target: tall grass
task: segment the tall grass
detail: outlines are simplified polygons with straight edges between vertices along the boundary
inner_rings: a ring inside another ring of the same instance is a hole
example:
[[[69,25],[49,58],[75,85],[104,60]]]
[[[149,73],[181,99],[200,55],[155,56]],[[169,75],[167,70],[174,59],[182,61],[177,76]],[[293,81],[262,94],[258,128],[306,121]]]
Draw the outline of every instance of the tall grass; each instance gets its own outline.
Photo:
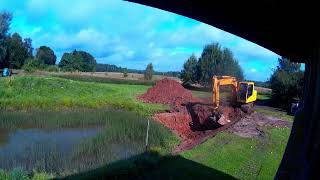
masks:
[[[0,129],[12,130],[17,129],[40,128],[49,128],[53,129],[62,128],[76,128],[91,127],[100,126],[105,124],[107,117],[112,118],[119,115],[118,110],[106,109],[81,109],[76,108],[72,109],[66,109],[62,111],[52,110],[42,110],[38,109],[13,111],[4,110],[0,110]]]
[[[73,160],[79,164],[85,164],[91,168],[97,168],[96,164],[110,163],[119,160],[126,158],[142,153],[146,150],[145,143],[147,124],[145,119],[130,115],[124,113],[125,119],[120,116],[111,120],[107,120],[105,128],[107,129],[97,136],[87,140],[81,144],[79,146],[74,153]],[[178,139],[169,132],[169,130],[154,121],[150,121],[149,142],[149,149],[156,151],[162,154],[166,154],[170,153],[173,147],[178,144]]]
[[[168,108],[162,105],[160,105],[143,103],[137,100],[136,96],[145,92],[150,87],[141,85],[108,84],[75,81],[54,77],[42,77],[26,76],[24,77],[16,77],[12,79],[4,78],[0,78],[0,109],[7,109],[20,110],[33,108],[44,109],[61,109],[77,107],[94,108],[100,108],[106,106],[110,106],[136,112],[141,115],[147,116],[152,115],[154,112]]]
[[[54,176],[50,174],[44,173],[40,173],[35,171],[28,175],[27,172],[20,168],[16,168],[13,170],[8,172],[0,169],[0,180],[45,180],[53,178]]]

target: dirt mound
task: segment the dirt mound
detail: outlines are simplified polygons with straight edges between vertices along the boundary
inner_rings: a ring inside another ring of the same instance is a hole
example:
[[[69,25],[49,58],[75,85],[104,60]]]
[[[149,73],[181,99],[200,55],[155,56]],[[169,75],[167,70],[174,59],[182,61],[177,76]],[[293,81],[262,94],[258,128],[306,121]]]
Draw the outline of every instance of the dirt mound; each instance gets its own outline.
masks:
[[[191,102],[195,102],[199,101],[199,99],[192,96],[192,93],[188,90],[185,89],[179,82],[165,78],[157,82],[153,87],[149,88],[147,92],[139,97],[139,99],[145,102],[152,103],[156,103],[167,104],[171,106],[172,107],[178,107],[182,105],[183,104]]]

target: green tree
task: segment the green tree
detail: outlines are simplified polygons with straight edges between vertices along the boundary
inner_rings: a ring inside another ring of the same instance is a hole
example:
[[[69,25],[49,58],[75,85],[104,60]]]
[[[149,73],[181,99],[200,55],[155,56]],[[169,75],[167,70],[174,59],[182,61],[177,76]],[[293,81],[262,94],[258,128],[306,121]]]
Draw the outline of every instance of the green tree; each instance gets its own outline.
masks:
[[[149,63],[146,68],[144,74],[144,79],[147,80],[151,80],[154,73],[153,67],[152,63]]]
[[[193,53],[185,63],[184,63],[182,72],[181,73],[181,77],[184,83],[196,82],[197,81],[197,77],[196,73],[197,69],[197,58]]]
[[[94,72],[95,70],[96,65],[96,61],[92,55],[84,51],[78,51],[74,50],[73,52],[69,53],[64,53],[59,64],[59,66],[62,70],[67,71],[77,71],[75,70],[86,72]]]
[[[290,62],[290,60],[282,57],[278,59],[279,64],[276,69],[271,76],[270,80],[270,84],[272,91],[272,101],[274,105],[283,108],[288,108],[290,107],[290,103],[293,98],[301,98],[303,89],[304,73],[300,69],[301,64],[297,63]]]
[[[28,42],[23,41],[21,36],[17,33],[14,33],[11,37],[7,39],[7,54],[6,59],[8,60],[9,68],[14,68],[19,69],[23,66],[26,59],[32,57],[32,55],[30,51],[31,48],[32,50],[31,40],[28,40]]]
[[[1,14],[0,12],[0,68],[8,67],[9,65],[7,58],[6,59],[7,53],[7,38],[9,37],[8,33],[10,24],[12,19],[12,15],[10,13],[6,12],[2,12]]]
[[[56,55],[55,55],[53,50],[49,47],[45,46],[40,46],[37,50],[36,55],[36,59],[40,61],[42,63],[48,65],[55,65],[56,61]]]
[[[244,76],[243,71],[238,62],[234,57],[232,52],[227,48],[222,49],[218,43],[214,43],[205,46],[202,53],[200,58],[195,67],[194,66],[194,60],[190,61],[190,57],[187,61],[182,72],[183,76],[182,77],[183,81],[188,80],[194,82],[199,82],[207,85],[211,84],[213,74],[218,76],[225,75],[234,76],[239,80],[243,80]]]
[[[25,38],[24,41],[23,45],[27,52],[27,56],[29,57],[33,57],[33,53],[32,40],[31,38]]]
[[[278,59],[278,63],[279,63],[277,67],[277,70],[281,70],[289,73],[298,72],[299,72],[301,68],[301,64],[299,63],[297,63],[291,62],[289,59],[282,57]]]
[[[221,64],[220,64],[222,57],[221,48],[219,44],[218,43],[214,43],[212,44],[206,45],[199,59],[199,63],[198,67],[199,71],[199,78],[198,76],[199,82],[201,82],[206,84],[210,84],[211,80],[213,75],[220,75],[217,73],[220,68],[221,68]]]
[[[242,69],[238,62],[234,57],[232,51],[231,51],[227,48],[225,48],[222,53],[222,62],[219,63],[223,64],[221,66],[220,72],[218,68],[217,74],[220,75],[228,75],[236,77],[239,80],[243,80],[244,78],[243,70]]]

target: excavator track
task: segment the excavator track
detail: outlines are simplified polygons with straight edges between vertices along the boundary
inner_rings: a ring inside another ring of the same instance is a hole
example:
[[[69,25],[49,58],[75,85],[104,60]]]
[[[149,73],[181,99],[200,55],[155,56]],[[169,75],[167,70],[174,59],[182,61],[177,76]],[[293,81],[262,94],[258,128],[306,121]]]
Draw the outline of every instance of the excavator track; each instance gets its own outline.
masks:
[[[249,114],[253,112],[254,112],[254,104],[252,101],[251,103],[243,104],[240,105],[240,109],[245,113],[249,113]]]

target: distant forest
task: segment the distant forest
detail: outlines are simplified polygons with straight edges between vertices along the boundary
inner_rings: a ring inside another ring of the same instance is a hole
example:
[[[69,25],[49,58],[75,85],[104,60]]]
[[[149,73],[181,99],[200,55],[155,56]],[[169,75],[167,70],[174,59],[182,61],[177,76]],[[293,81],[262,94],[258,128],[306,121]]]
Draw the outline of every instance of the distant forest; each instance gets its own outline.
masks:
[[[143,74],[145,70],[143,70],[129,69],[114,65],[108,64],[99,64],[99,62],[96,66],[96,72],[123,72],[134,73]],[[176,71],[172,71],[164,72],[154,71],[154,75],[164,75],[169,76],[178,77],[180,76],[180,72]]]

